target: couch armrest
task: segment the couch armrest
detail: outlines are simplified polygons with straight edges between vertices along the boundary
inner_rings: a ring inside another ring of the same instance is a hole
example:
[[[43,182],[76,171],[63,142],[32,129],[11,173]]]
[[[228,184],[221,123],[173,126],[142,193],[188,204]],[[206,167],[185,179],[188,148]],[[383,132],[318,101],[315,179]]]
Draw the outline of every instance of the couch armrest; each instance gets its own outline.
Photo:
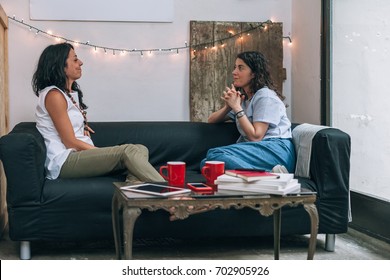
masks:
[[[3,163],[3,165],[7,180],[7,205],[13,207],[23,205],[32,205],[39,204],[43,185],[44,184],[45,176],[44,166],[46,150],[42,139],[36,139],[37,135],[26,133],[11,133],[0,138],[0,158]]]
[[[319,196],[322,200],[331,199],[337,199],[348,198],[349,194],[350,155],[351,151],[351,140],[349,135],[339,129],[333,128],[326,128],[317,132],[312,141],[312,149],[310,167],[310,177],[315,182],[318,189],[316,190]]]

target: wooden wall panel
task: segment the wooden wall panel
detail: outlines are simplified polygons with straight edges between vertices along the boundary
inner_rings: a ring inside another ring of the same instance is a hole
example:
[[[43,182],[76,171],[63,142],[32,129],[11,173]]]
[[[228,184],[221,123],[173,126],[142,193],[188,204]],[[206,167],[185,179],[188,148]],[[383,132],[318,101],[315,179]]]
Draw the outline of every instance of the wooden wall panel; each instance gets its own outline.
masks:
[[[190,26],[190,44],[191,48],[190,61],[190,121],[206,122],[209,115],[222,106],[221,95],[226,86],[230,86],[232,82],[232,73],[236,56],[239,52],[256,50],[262,52],[270,62],[271,71],[275,84],[281,93],[283,89],[284,72],[283,67],[283,44],[282,23],[265,23],[260,27],[262,23],[238,22],[191,21]]]
[[[9,132],[9,114],[8,81],[8,39],[7,35],[8,23],[8,18],[5,13],[3,9],[0,4],[0,137],[5,134]],[[6,181],[4,173],[1,162],[0,163],[0,236],[1,236],[8,221],[7,209],[6,200]]]

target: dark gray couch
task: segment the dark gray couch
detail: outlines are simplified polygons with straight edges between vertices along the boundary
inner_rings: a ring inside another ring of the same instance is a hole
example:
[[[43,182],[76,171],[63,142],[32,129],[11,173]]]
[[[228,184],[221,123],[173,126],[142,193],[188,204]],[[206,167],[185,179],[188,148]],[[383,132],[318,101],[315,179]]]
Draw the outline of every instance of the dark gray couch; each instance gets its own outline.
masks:
[[[115,174],[110,176],[76,179],[63,179],[49,180],[45,179],[44,163],[46,150],[43,140],[32,121],[17,124],[12,131],[0,139],[0,158],[3,163],[7,181],[7,198],[10,238],[15,241],[21,241],[21,258],[30,258],[30,242],[55,240],[60,241],[109,240],[113,239],[111,216],[111,201],[113,193],[113,182],[125,180],[123,174]],[[199,172],[199,163],[209,148],[234,143],[238,137],[238,133],[233,123],[212,124],[189,122],[95,122],[90,125],[97,132],[93,136],[94,143],[99,147],[130,143],[141,143],[148,147],[150,154],[150,162],[157,168],[171,160],[178,160],[187,162],[187,180],[194,182],[204,180]],[[348,222],[349,198],[350,137],[345,133],[333,127],[318,131],[313,140],[310,169],[311,179],[299,178],[302,186],[317,192],[318,198],[316,203],[319,214],[319,233],[327,234],[327,250],[334,250],[335,234],[347,232]],[[161,211],[150,213],[146,211],[139,217],[135,226],[135,237],[161,237],[250,236],[273,235],[273,217],[263,217],[251,209],[236,210],[232,209],[213,211],[192,216],[188,219],[170,222],[168,213]],[[282,210],[282,234],[310,234],[310,224],[309,217],[302,207],[287,208]]]

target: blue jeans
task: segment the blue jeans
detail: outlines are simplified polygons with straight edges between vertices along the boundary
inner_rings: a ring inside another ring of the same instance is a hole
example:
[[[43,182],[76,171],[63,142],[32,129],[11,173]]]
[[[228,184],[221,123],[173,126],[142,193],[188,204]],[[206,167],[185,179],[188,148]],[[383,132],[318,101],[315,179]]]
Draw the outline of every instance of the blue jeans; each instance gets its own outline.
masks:
[[[258,142],[243,142],[221,147],[213,148],[208,151],[205,159],[203,159],[199,167],[202,168],[206,161],[221,161],[225,162],[225,169],[247,168],[271,171],[275,165],[284,165],[290,173],[294,173],[295,169],[296,155],[294,146],[292,139],[268,138]]]

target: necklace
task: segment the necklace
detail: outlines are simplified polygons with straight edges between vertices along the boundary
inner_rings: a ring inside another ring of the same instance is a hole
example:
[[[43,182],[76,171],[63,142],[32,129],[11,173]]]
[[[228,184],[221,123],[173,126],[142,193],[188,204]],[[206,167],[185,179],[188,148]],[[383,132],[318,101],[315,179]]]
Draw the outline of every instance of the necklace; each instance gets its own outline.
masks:
[[[71,95],[70,93],[66,92],[66,94],[70,99],[75,106],[81,113],[84,119],[84,130],[88,131],[89,129],[88,123],[86,115],[87,115],[87,112],[86,111],[81,109],[78,105],[74,99]]]

